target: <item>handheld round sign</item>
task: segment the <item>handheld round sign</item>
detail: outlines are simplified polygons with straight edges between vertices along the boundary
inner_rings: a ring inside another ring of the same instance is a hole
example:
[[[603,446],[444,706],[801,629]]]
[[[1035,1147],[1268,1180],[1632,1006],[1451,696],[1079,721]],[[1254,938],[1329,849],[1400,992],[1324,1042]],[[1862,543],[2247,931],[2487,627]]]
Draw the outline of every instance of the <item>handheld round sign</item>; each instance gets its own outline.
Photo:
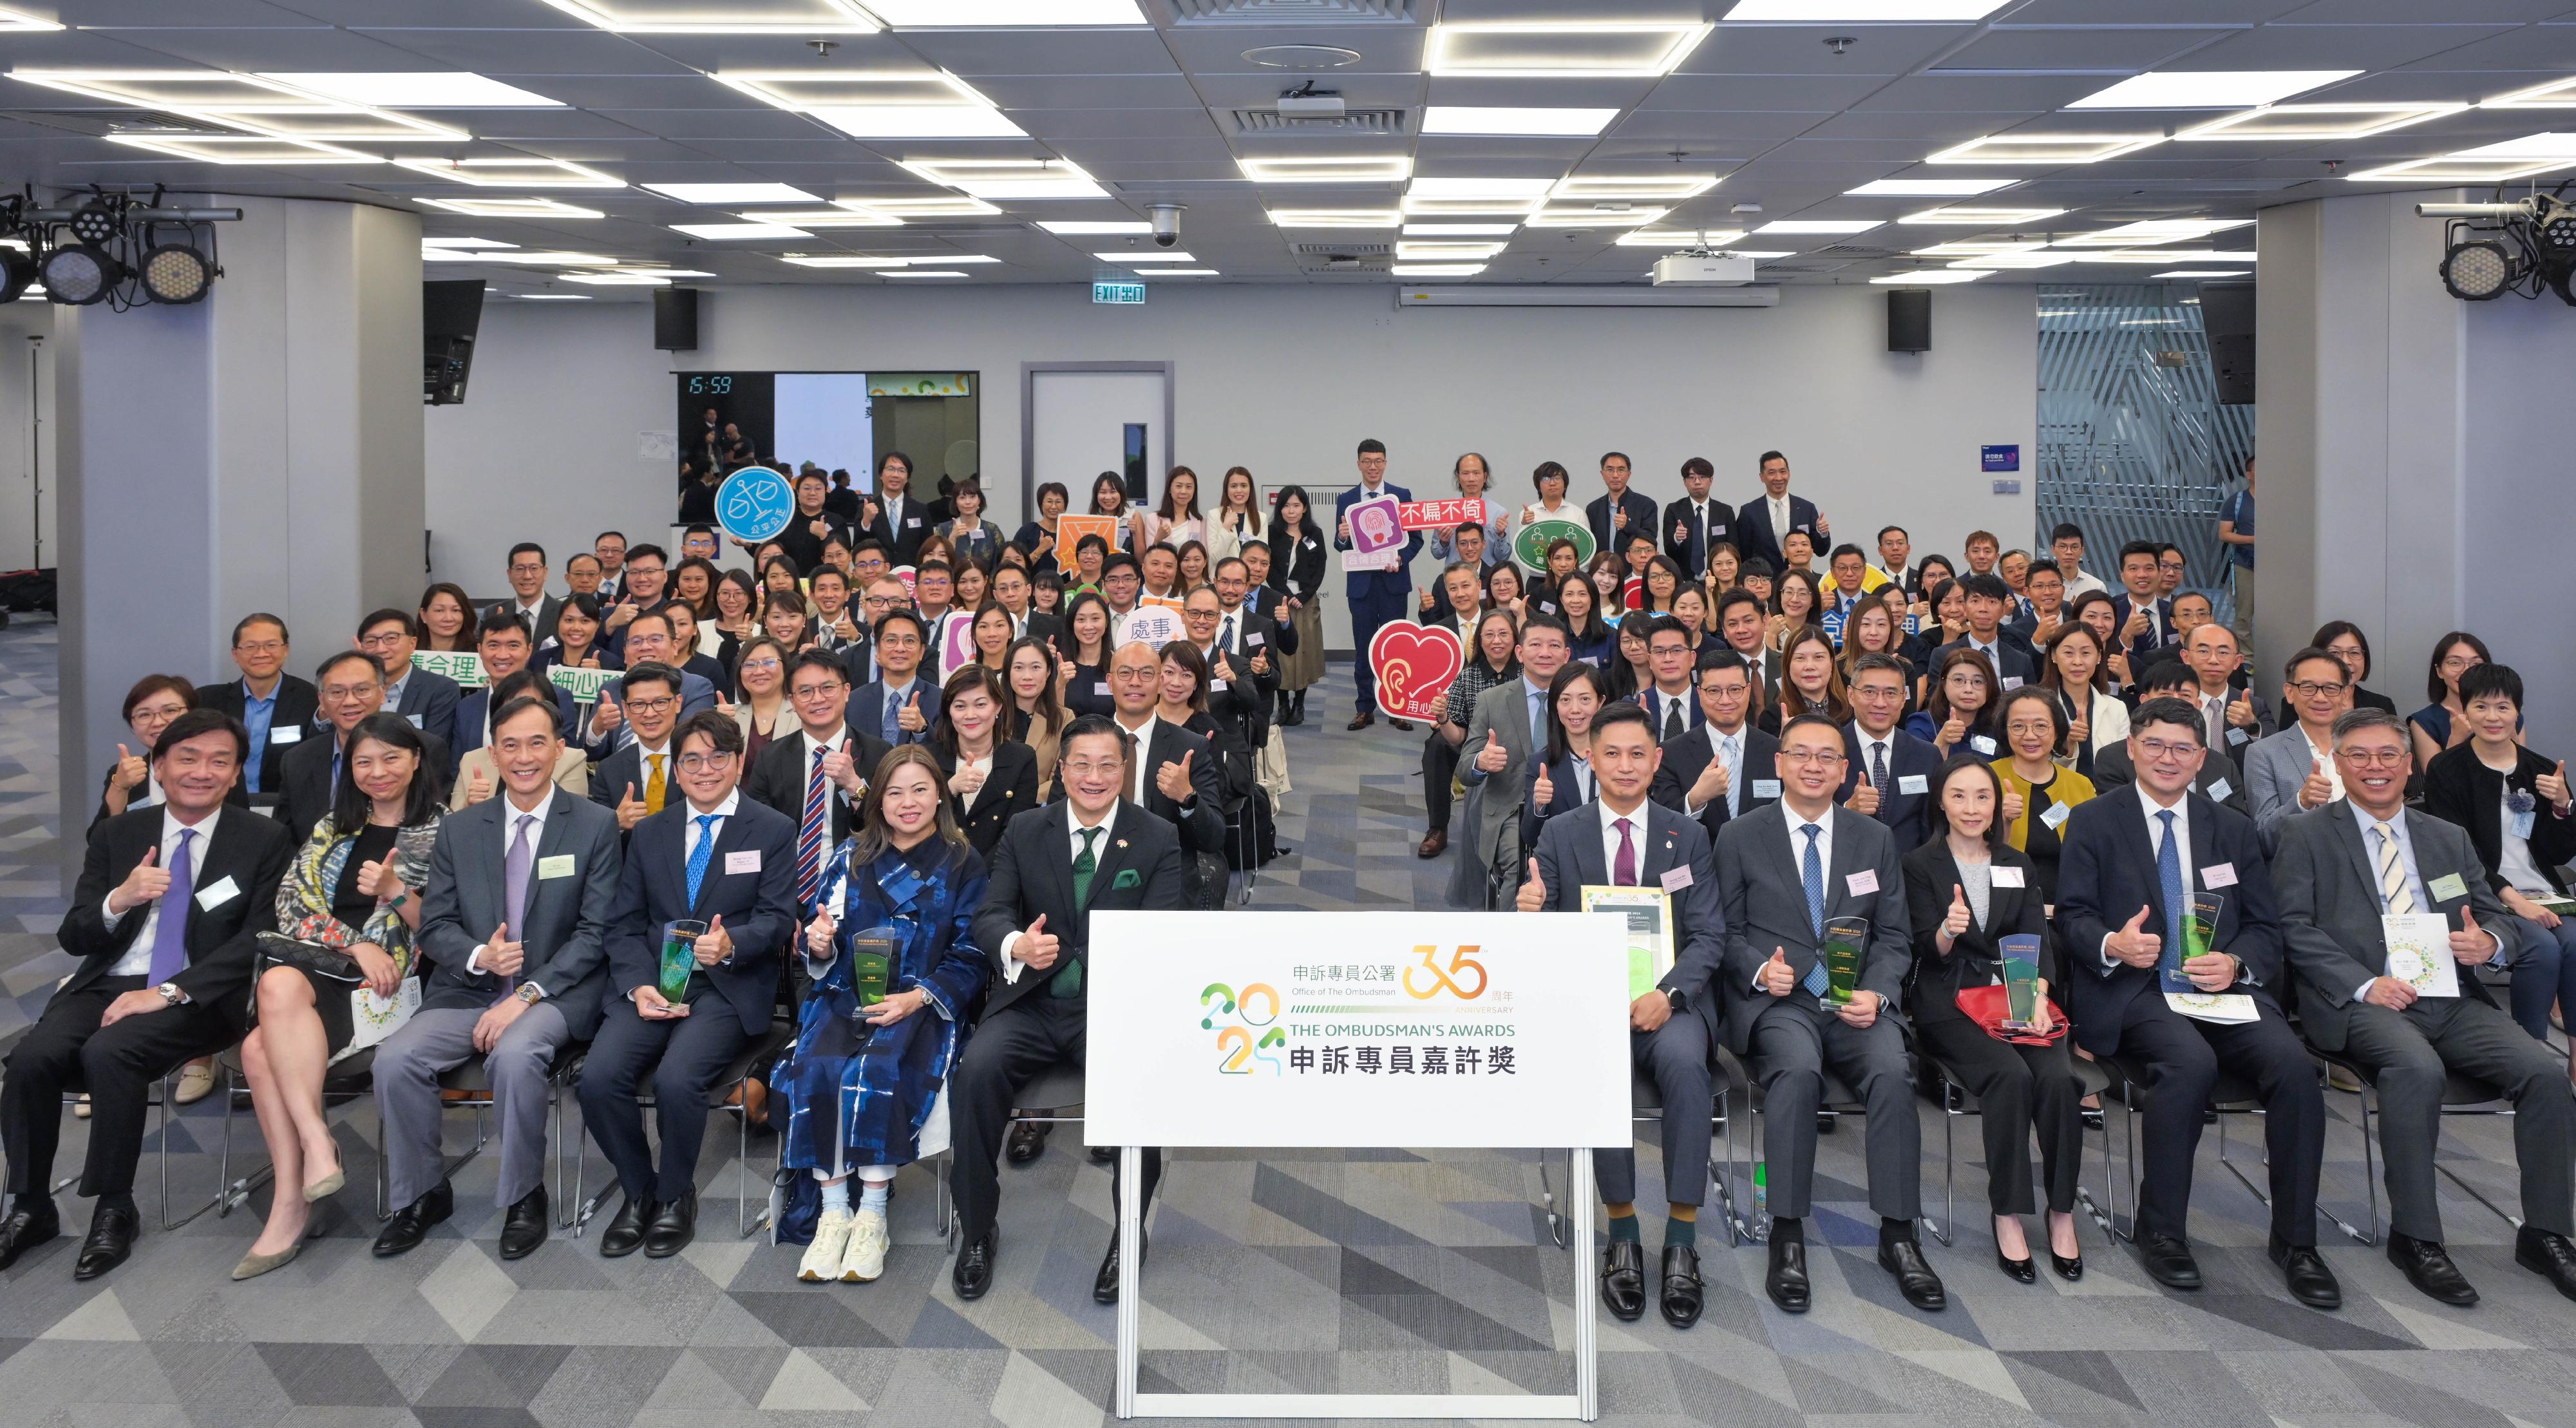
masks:
[[[754,466],[735,471],[720,484],[716,500],[718,523],[727,536],[756,545],[779,534],[788,526],[796,509],[793,483],[783,474],[769,468]]]
[[[1445,711],[1447,689],[1463,669],[1464,647],[1457,633],[1444,627],[1391,622],[1381,627],[1371,640],[1368,656],[1376,678],[1375,702],[1391,717],[1437,721]]]
[[[1156,605],[1144,605],[1133,610],[1120,621],[1115,644],[1143,641],[1159,651],[1167,643],[1184,637],[1185,631],[1180,612],[1169,607]]]
[[[1588,564],[1595,554],[1596,545],[1588,525],[1580,522],[1557,518],[1534,520],[1524,526],[1514,539],[1514,552],[1520,563],[1531,571],[1545,570],[1547,549],[1559,538],[1574,541],[1578,556],[1578,566]]]

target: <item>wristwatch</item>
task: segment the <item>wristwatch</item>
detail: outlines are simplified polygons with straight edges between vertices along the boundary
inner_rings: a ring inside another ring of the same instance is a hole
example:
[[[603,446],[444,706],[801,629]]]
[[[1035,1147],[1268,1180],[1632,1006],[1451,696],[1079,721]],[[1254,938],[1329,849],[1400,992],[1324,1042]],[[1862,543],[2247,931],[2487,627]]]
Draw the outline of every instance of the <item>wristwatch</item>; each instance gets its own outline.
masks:
[[[185,1004],[189,1000],[185,992],[173,983],[165,982],[152,988],[160,995],[167,1005],[174,1007]]]
[[[532,1005],[543,998],[543,990],[534,982],[522,982],[513,995],[522,1003]]]
[[[1686,997],[1684,992],[1678,989],[1667,989],[1663,992],[1667,997],[1671,1012],[1677,1015],[1683,1013],[1686,1008]]]

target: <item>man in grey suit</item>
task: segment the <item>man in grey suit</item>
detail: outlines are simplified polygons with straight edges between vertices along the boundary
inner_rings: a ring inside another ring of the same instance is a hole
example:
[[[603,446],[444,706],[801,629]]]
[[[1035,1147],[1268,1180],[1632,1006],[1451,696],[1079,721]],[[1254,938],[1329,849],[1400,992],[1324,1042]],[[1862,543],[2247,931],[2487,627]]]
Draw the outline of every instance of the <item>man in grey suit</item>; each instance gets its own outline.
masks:
[[[2352,682],[2343,661],[2321,647],[2305,647],[2292,656],[2284,669],[2284,705],[2295,717],[2294,723],[2247,746],[2243,760],[2250,810],[2267,857],[2276,855],[2282,821],[2298,813],[2315,810],[2344,797],[2345,791],[2332,754],[2334,721],[2352,706]]]
[[[1928,1312],[1946,1308],[1946,1293],[1914,1238],[1919,1213],[1920,1130],[1896,1003],[1911,958],[1909,921],[1898,851],[1884,824],[1834,803],[1848,762],[1842,730],[1824,715],[1805,713],[1783,725],[1777,762],[1783,800],[1728,822],[1720,837],[1717,861],[1728,943],[1721,979],[1726,1042],[1764,1086],[1768,1203],[1774,1218],[1765,1291],[1782,1310],[1798,1314],[1810,1307],[1802,1222],[1808,1212],[1819,1106],[1827,1067],[1856,1088],[1865,1103],[1870,1199],[1881,1218],[1878,1259],[1911,1305]],[[1869,928],[1850,1002],[1837,1008],[1825,1004],[1830,981],[1822,953],[1829,920],[1865,917]]]
[[[1565,625],[1549,616],[1531,616],[1520,629],[1518,647],[1523,677],[1479,694],[1461,743],[1460,779],[1474,794],[1474,843],[1460,855],[1482,877],[1499,872],[1516,880],[1525,855],[1518,849],[1517,833],[1535,753],[1543,754],[1548,723],[1547,700],[1550,683],[1567,661],[1569,649]]]
[[[1581,912],[1585,886],[1662,887],[1668,894],[1674,964],[1629,1006],[1632,1065],[1651,1076],[1661,1099],[1665,1191],[1671,1209],[1663,1242],[1660,1306],[1667,1323],[1688,1329],[1700,1315],[1704,1294],[1696,1247],[1696,1213],[1706,1200],[1713,1084],[1714,988],[1721,960],[1724,926],[1710,844],[1698,821],[1647,800],[1661,758],[1645,710],[1623,702],[1600,711],[1589,733],[1598,799],[1545,824],[1516,904],[1520,911]],[[1640,1319],[1644,1306],[1642,1239],[1635,1209],[1636,1169],[1633,1147],[1594,1150],[1595,1169],[1609,1217],[1609,1238],[1601,1283],[1602,1302],[1623,1322]]]
[[[523,697],[495,712],[491,747],[505,793],[445,818],[435,841],[420,925],[419,948],[434,966],[420,1010],[377,1049],[373,1069],[395,1214],[373,1246],[376,1257],[393,1257],[414,1248],[454,1208],[441,1142],[441,1074],[482,1053],[500,1130],[500,1172],[495,1201],[506,1213],[499,1246],[503,1259],[522,1258],[545,1240],[551,1213],[543,1183],[549,1072],[562,1048],[596,1031],[608,978],[603,941],[621,870],[621,837],[615,813],[555,787],[551,775],[564,744],[552,704]]]
[[[2512,1101],[2524,1223],[2516,1235],[2515,1260],[2576,1299],[2576,1212],[2571,1212],[2570,1139],[2576,1136],[2576,1103],[2562,1061],[2518,1027],[2473,975],[2474,968],[2514,949],[2511,916],[2493,892],[2465,830],[2404,806],[2410,740],[2396,715],[2369,708],[2345,713],[2332,725],[2333,747],[2347,796],[2283,822],[2273,870],[2302,1027],[2311,1044],[2362,1064],[2377,1084],[2391,1216],[2387,1254],[2418,1290],[2448,1305],[2467,1306],[2480,1297],[2444,1250],[2435,1191],[2435,1155],[2446,1077],[2454,1071],[2494,1086]],[[2440,913],[2449,929],[2446,945],[2429,953],[2453,958],[2458,995],[2427,995],[2422,958],[2406,953],[2392,960],[2380,917]]]

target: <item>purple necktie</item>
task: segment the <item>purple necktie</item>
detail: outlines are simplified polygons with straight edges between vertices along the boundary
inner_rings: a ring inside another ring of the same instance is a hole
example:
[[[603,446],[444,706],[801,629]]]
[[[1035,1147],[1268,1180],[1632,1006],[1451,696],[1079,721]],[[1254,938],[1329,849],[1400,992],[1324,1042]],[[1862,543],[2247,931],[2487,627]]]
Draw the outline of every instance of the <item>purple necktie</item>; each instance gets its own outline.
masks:
[[[1631,837],[1631,820],[1624,817],[1614,820],[1619,839],[1612,870],[1614,885],[1635,886],[1638,880],[1634,846]]]
[[[159,901],[160,913],[156,927],[147,984],[157,986],[169,981],[188,964],[185,938],[189,903],[193,895],[193,862],[190,846],[196,830],[184,828],[179,832],[179,844],[169,863],[170,884]]]
[[[506,921],[502,930],[502,940],[523,942],[525,938],[524,924],[534,860],[534,852],[530,842],[530,826],[534,819],[534,814],[516,813],[516,832],[505,857],[505,901]],[[502,978],[505,995],[515,991],[518,978],[513,974]]]

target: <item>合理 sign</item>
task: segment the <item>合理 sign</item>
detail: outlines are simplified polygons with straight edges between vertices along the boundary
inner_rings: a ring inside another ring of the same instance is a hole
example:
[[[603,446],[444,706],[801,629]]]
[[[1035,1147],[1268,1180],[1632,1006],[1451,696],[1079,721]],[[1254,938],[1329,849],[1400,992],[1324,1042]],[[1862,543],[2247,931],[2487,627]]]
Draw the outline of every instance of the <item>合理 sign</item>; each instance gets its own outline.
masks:
[[[485,669],[478,655],[470,652],[418,650],[412,656],[412,666],[452,679],[461,689],[480,689],[488,683]]]
[[[754,466],[735,471],[720,484],[716,500],[719,527],[731,538],[754,544],[770,539],[786,529],[796,509],[793,483],[783,474],[770,468]]]
[[[1146,301],[1146,284],[1135,281],[1096,281],[1093,286],[1093,303],[1108,305],[1144,305]]]

